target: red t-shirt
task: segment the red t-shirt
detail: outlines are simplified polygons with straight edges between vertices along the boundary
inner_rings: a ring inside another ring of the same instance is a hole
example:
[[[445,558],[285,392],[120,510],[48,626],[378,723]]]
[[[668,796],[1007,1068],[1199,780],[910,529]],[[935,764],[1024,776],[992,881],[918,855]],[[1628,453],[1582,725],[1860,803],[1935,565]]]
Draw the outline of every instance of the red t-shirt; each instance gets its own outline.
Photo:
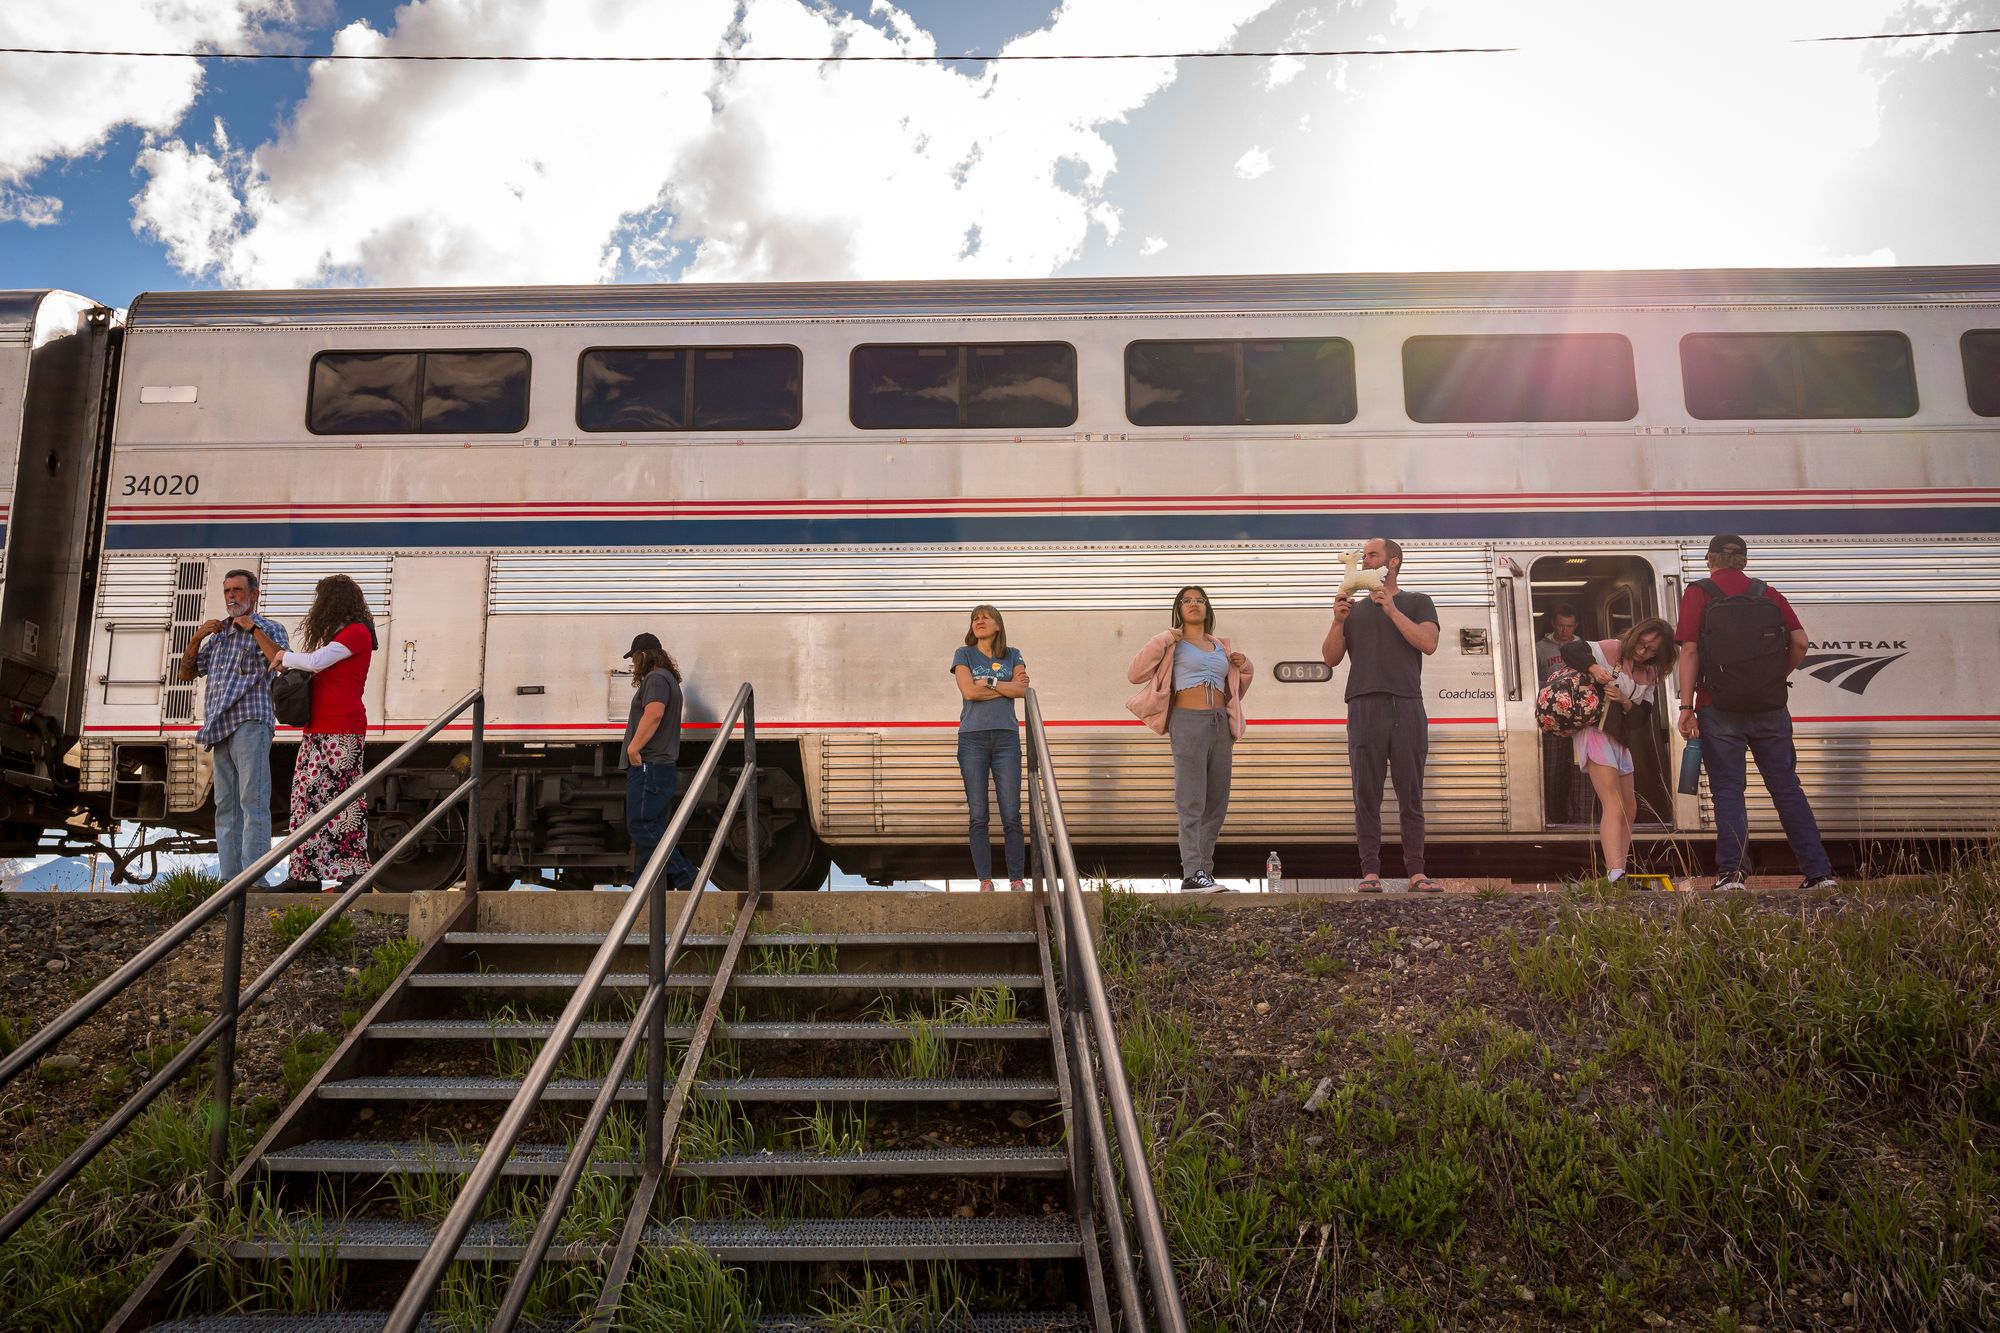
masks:
[[[1678,615],[1675,639],[1684,646],[1697,644],[1709,598],[1703,589],[1691,583],[1684,592]],[[1724,569],[1711,572],[1708,576],[1725,595],[1737,596],[1748,592],[1752,578],[1741,570]],[[1783,595],[1767,584],[1764,589],[1765,598],[1779,607],[1787,631],[1803,630],[1802,623]],[[1707,706],[1709,702],[1705,690],[1698,690],[1694,702],[1697,707]]]
[[[310,733],[365,734],[367,719],[363,691],[373,650],[371,634],[367,626],[356,622],[339,631],[332,640],[349,648],[350,656],[316,674],[313,683],[311,720],[304,730]]]

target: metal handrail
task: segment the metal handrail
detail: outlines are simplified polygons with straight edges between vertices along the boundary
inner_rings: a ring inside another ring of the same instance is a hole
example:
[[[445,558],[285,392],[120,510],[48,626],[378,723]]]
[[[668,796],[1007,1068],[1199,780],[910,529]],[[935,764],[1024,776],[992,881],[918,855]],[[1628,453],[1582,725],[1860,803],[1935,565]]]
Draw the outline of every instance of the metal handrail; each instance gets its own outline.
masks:
[[[1082,879],[1078,873],[1037,694],[1032,687],[1025,694],[1029,754],[1029,784],[1036,822],[1038,870],[1053,870],[1046,879],[1059,906],[1057,940],[1066,983],[1063,997],[1066,1014],[1079,1037],[1087,1033],[1102,1070],[1103,1087],[1124,1168],[1124,1179],[1158,1326],[1170,1333],[1187,1333],[1186,1317],[1167,1242],[1166,1231],[1122,1061],[1102,975],[1082,901]],[[1096,1128],[1090,1136],[1101,1195],[1106,1193],[1110,1174],[1094,1080],[1079,1087],[1078,1115],[1087,1117]],[[1120,1198],[1108,1195],[1100,1200],[1107,1215],[1123,1207]],[[1075,1052],[1087,1079],[1090,1052]],[[1128,1270],[1130,1254],[1113,1255]],[[1056,865],[1047,866],[1051,851]]]
[[[483,770],[484,694],[475,688],[363,777],[314,813],[267,852],[0,1062],[0,1087],[17,1076],[219,914],[227,912],[218,1015],[0,1221],[0,1243],[4,1243],[213,1045],[218,1047],[213,1095],[216,1113],[212,1128],[206,1182],[210,1199],[220,1195],[228,1156],[228,1139],[235,1080],[235,1032],[242,1012],[262,998],[279,976],[362,894],[371,890],[382,871],[411,848],[450,810],[462,801],[467,802],[466,869],[468,890],[476,888],[479,844],[477,789]],[[469,707],[473,711],[470,774],[335,900],[246,990],[240,986],[246,896],[277,864],[346,808],[376,787]]]
[[[642,1025],[649,1045],[645,1171],[655,1177],[664,1159],[663,1125],[656,1110],[663,1105],[665,1046],[662,1003],[667,973],[679,958],[724,840],[722,834],[739,803],[747,809],[749,897],[758,892],[755,720],[752,686],[745,681],[718,725],[716,738],[686,791],[690,795],[704,791],[720,764],[728,738],[741,721],[744,735],[744,764],[723,823],[713,839],[670,937],[663,940],[665,866],[691,821],[698,802],[683,798],[658,846],[646,864],[538,1054],[389,1315],[382,1333],[411,1333],[420,1322],[435,1291],[475,1221],[481,1205],[501,1175],[565,1052],[642,910],[652,908],[648,986],[568,1161],[527,1253],[515,1270],[508,1298],[493,1327],[502,1330],[512,1326],[633,1057]],[[690,1046],[690,1058],[698,1058],[698,1047]]]

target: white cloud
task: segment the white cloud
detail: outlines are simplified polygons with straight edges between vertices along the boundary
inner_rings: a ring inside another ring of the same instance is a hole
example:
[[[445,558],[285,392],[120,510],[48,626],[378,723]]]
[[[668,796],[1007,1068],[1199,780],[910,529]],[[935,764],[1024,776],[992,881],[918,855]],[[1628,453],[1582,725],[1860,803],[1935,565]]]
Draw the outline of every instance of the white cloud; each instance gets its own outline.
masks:
[[[203,63],[192,59],[117,59],[71,56],[0,55],[0,184],[20,182],[51,161],[96,151],[116,129],[129,124],[154,133],[170,132],[178,125],[204,84]],[[18,3],[0,5],[0,46],[183,51],[198,48],[240,48],[258,43],[266,25],[283,22],[296,11],[292,0],[73,0],[69,3]],[[52,220],[53,209],[18,218],[23,221]]]
[[[1244,180],[1254,180],[1270,172],[1272,164],[1270,154],[1260,147],[1253,146],[1240,157],[1234,165],[1235,174]]]
[[[18,222],[30,228],[51,225],[59,221],[63,205],[60,199],[17,189],[0,183],[0,222]]]
[[[1102,197],[1116,158],[1104,134],[1177,77],[1174,60],[1093,65],[1021,63],[968,72],[922,64],[523,65],[321,64],[279,137],[240,157],[226,148],[164,143],[144,155],[136,224],[163,241],[176,264],[236,284],[600,281],[617,275],[658,276],[679,263],[692,279],[1040,275],[1074,259],[1093,229],[1114,239],[1121,217]],[[931,54],[934,40],[897,8],[878,0],[865,20],[803,0],[688,0],[673,6],[536,0],[417,0],[398,9],[392,33],[353,23],[335,38],[338,51],[572,51]],[[1008,42],[1009,52],[1216,48],[1272,0],[1172,0],[1135,15],[1121,0],[1068,0],[1045,28]]]
[[[1143,241],[1139,249],[1140,257],[1150,257],[1158,254],[1168,248],[1168,243],[1163,236],[1148,236]]]

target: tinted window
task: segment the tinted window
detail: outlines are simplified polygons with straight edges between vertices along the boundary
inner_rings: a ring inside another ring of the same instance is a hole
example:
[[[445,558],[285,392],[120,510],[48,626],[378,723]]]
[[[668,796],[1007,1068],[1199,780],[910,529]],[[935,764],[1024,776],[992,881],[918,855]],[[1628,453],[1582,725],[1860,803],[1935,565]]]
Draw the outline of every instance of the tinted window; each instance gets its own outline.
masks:
[[[1075,349],[1064,343],[955,345],[869,345],[855,348],[851,360],[851,419],[862,429],[973,428],[1040,428],[1069,426],[1077,418]]]
[[[2000,330],[1979,330],[1966,332],[1961,339],[1961,350],[1969,404],[1973,412],[1982,416],[2000,416]]]
[[[1337,424],[1353,420],[1356,408],[1352,346],[1344,339],[1142,342],[1127,345],[1127,417],[1136,425]]]
[[[579,359],[578,427],[588,431],[738,431],[787,430],[797,426],[801,418],[802,353],[794,347],[593,349]]]
[[[1910,417],[1917,409],[1917,394],[1908,338],[1897,332],[1788,334],[1693,334],[1679,344],[1688,412],[1698,419],[1801,419]]]
[[[417,406],[421,383],[421,355],[414,353],[327,353],[314,358],[309,401],[309,429],[314,433],[375,434],[416,432]]]
[[[509,433],[523,429],[527,416],[530,362],[527,353],[515,350],[493,351],[322,353],[312,361],[307,427],[316,434]]]
[[[1406,408],[1412,420],[1429,423],[1628,421],[1637,413],[1636,379],[1630,342],[1616,333],[1572,335],[1425,336],[1408,339],[1403,348]]]

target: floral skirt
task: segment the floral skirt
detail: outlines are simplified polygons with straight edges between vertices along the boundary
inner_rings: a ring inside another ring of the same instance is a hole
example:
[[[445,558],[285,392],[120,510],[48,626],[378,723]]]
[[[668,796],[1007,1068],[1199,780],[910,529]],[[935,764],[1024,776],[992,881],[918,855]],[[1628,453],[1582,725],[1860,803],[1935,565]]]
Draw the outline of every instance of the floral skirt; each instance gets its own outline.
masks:
[[[299,746],[291,788],[291,828],[298,828],[314,813],[357,782],[363,774],[363,741],[359,734],[306,733]],[[288,872],[293,879],[314,880],[338,879],[364,873],[370,866],[366,817],[366,797],[345,806],[338,815],[292,852]]]

